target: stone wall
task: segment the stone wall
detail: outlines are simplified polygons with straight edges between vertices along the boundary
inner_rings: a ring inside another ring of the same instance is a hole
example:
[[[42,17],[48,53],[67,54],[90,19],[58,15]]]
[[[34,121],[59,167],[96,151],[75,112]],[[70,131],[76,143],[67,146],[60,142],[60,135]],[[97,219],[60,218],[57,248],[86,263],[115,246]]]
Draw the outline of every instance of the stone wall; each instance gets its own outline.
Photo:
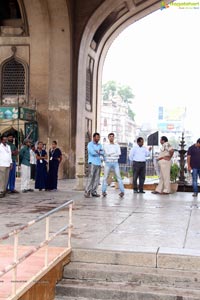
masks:
[[[59,176],[60,178],[67,177],[74,177],[74,159],[75,155],[69,155],[69,153],[75,153],[75,145],[71,146],[71,76],[72,72],[71,67],[71,37],[70,28],[72,27],[69,22],[68,8],[65,0],[59,0],[55,1],[51,0],[33,0],[23,0],[28,22],[28,36],[0,36],[0,64],[12,55],[12,46],[16,46],[16,56],[21,59],[27,64],[29,69],[28,79],[29,96],[28,94],[29,101],[28,105],[36,101],[37,118],[39,130],[39,139],[46,143],[48,148],[53,140],[57,140],[59,146],[63,153],[63,160]],[[72,158],[69,164],[69,156]]]

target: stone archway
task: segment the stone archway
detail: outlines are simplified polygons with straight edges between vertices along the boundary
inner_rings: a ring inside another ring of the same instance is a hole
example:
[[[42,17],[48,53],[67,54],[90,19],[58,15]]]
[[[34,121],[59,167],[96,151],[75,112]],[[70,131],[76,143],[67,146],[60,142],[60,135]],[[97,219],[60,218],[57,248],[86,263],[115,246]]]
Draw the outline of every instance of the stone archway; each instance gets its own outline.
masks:
[[[109,0],[100,5],[89,20],[85,28],[81,41],[79,53],[78,68],[77,104],[77,137],[76,144],[80,146],[76,148],[76,154],[77,160],[80,158],[85,158],[84,138],[88,130],[87,125],[89,120],[91,124],[91,133],[99,130],[100,119],[98,113],[100,107],[101,95],[101,82],[103,65],[107,51],[114,40],[125,28],[147,15],[161,8],[161,2],[149,1],[123,1],[119,0],[115,1]]]

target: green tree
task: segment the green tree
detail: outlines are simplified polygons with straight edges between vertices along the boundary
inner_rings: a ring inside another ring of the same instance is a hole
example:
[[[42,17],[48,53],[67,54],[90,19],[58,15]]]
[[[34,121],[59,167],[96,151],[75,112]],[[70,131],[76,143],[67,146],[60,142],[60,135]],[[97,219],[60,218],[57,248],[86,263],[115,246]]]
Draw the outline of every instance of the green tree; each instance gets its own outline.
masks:
[[[109,96],[119,95],[125,103],[132,103],[132,99],[134,98],[134,95],[132,90],[130,86],[125,85],[121,85],[117,83],[114,81],[109,81],[104,84],[103,85],[103,99],[105,100],[109,99]]]
[[[132,109],[131,109],[129,105],[128,106],[128,115],[130,119],[134,121],[135,119],[135,114]]]
[[[134,97],[134,95],[130,86],[121,86],[119,85],[118,89],[118,93],[121,97],[125,103],[132,103],[132,101]]]
[[[109,81],[102,85],[103,100],[108,100],[110,96],[112,96],[119,95],[124,103],[131,104],[133,99],[134,99],[134,95],[132,90],[130,86],[125,85],[121,85],[117,83],[114,81]],[[132,110],[128,104],[128,115],[130,119],[134,121],[135,115],[135,114]]]
[[[109,99],[110,94],[112,96],[114,96],[116,94],[117,90],[117,83],[114,81],[110,81],[106,82],[103,86],[103,100],[105,100]]]

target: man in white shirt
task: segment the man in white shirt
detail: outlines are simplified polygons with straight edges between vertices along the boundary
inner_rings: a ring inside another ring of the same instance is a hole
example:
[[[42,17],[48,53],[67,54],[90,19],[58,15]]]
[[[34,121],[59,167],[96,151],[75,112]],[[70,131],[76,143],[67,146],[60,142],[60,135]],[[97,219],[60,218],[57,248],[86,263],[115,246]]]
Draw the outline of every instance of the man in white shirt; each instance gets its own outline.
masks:
[[[133,162],[133,187],[134,193],[145,193],[143,189],[145,180],[146,170],[146,159],[150,154],[151,147],[148,149],[143,146],[144,142],[144,140],[142,137],[138,137],[140,138],[137,138],[137,145],[132,148],[129,155],[129,159]],[[139,177],[139,191],[137,181]]]
[[[33,180],[35,180],[36,174],[36,158],[35,149],[35,145],[31,145],[30,154],[30,163],[31,173],[31,177],[29,177]]]
[[[120,146],[119,145],[114,143],[114,133],[109,133],[108,137],[109,141],[109,143],[104,145],[104,155],[105,159],[104,176],[102,186],[102,194],[104,198],[107,194],[106,192],[107,186],[107,179],[109,175],[110,170],[113,169],[119,185],[120,192],[119,196],[122,197],[124,196],[124,186],[120,175],[120,171],[118,161],[119,157],[121,154]]]
[[[9,145],[7,145],[7,137],[3,136],[1,137],[0,150],[0,198],[2,198],[4,197],[6,193],[6,189],[8,181],[9,176],[10,168],[12,168],[12,158],[11,149]]]

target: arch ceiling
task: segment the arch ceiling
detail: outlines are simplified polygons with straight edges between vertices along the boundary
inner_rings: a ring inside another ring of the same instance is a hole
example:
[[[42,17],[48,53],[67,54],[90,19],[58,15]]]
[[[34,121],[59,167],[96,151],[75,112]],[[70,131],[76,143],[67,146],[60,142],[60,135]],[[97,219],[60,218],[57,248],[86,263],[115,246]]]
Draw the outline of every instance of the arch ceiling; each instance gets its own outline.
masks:
[[[125,0],[127,1],[118,0],[114,1],[108,0],[102,3],[94,12],[88,21],[82,36],[79,52],[78,71],[77,103],[77,130],[83,138],[87,130],[85,120],[92,120],[91,132],[98,130],[99,117],[98,113],[100,105],[101,95],[101,81],[103,65],[107,51],[114,40],[125,28],[149,14],[161,8],[161,1],[147,0]],[[84,96],[88,94],[88,89],[91,90],[91,107],[89,107],[84,103],[88,101]],[[92,66],[90,71],[92,78],[92,85],[89,81],[89,88],[87,85],[88,78],[86,70]],[[84,157],[83,151],[81,151],[81,148],[77,149],[77,157]],[[76,141],[80,143],[80,139]]]

